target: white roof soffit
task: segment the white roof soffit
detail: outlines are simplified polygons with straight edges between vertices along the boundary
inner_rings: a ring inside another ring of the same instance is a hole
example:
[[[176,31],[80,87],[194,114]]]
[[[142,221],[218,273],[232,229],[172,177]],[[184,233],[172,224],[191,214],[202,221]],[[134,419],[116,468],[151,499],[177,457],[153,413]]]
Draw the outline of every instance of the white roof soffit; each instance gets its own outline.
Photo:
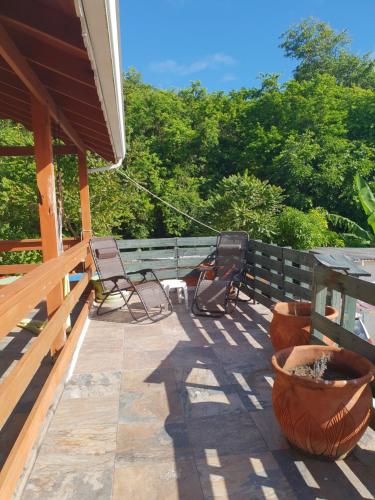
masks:
[[[76,11],[81,21],[83,38],[91,62],[95,77],[97,89],[106,121],[117,163],[121,162],[125,156],[125,142],[124,113],[122,87],[121,57],[118,0],[75,0]]]

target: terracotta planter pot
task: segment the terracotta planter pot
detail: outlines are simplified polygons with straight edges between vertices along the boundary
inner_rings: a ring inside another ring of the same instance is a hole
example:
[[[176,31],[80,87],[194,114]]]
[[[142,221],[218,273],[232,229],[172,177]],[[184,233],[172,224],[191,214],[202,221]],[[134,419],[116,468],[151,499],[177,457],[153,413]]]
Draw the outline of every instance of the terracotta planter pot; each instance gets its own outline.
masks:
[[[310,343],[311,304],[307,302],[280,302],[275,305],[272,310],[273,314],[273,318],[270,327],[270,334],[273,347],[275,351],[294,346],[301,345],[306,345]],[[329,319],[333,320],[338,316],[338,312],[334,307],[327,306],[325,315]],[[327,339],[328,343],[332,343]]]
[[[312,455],[331,460],[342,458],[352,450],[366,429],[370,420],[372,404],[372,395],[369,384],[374,379],[375,369],[371,362],[359,354],[332,346],[299,346],[278,351],[271,359],[276,375],[272,395],[274,412],[285,436],[292,445]],[[341,372],[350,374],[356,378],[349,380],[320,381],[289,374],[287,370],[300,365],[309,364],[320,358],[323,353],[331,355],[330,364]]]

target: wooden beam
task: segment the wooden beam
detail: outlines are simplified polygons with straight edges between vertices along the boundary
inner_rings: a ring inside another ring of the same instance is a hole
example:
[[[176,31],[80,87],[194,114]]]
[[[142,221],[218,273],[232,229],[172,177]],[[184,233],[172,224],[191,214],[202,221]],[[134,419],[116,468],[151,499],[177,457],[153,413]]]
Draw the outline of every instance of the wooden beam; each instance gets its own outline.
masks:
[[[0,146],[0,156],[34,156],[35,153],[34,146]],[[53,145],[53,155],[68,155],[77,154],[77,148],[73,145]]]
[[[89,187],[88,180],[87,161],[86,154],[79,152],[78,155],[79,177],[80,187],[80,200],[81,210],[82,232],[82,239],[89,239],[92,235],[90,204]]]
[[[65,345],[50,373],[11,451],[0,473],[0,498],[6,499],[11,498],[17,484],[18,479],[22,473],[30,453],[34,445],[37,441],[48,411],[56,396],[56,392],[63,380],[77,346],[84,325],[87,318],[94,299],[94,293],[91,292],[76,321]]]
[[[50,294],[58,282],[63,279],[65,275],[87,259],[88,251],[88,247],[87,242],[80,242],[62,254],[59,258],[53,259],[39,266],[11,284],[7,285],[4,289],[0,290],[0,338],[6,336],[18,322],[26,317],[34,307],[35,307]]]
[[[96,89],[93,71],[89,59],[72,58],[69,54],[56,48],[50,47],[41,41],[32,38],[18,32],[16,38],[17,42],[17,46],[24,56],[34,68],[37,72],[37,65],[59,74],[64,75],[72,80],[79,82],[89,87]]]
[[[34,269],[40,265],[38,264],[33,264],[29,263],[31,264],[22,264],[4,265],[0,265],[0,276],[5,275],[24,274]]]
[[[38,250],[42,250],[42,239],[24,239],[22,240],[0,240],[0,252],[19,251]],[[80,241],[76,239],[72,237],[68,238],[63,238],[63,244],[65,250],[73,246]]]
[[[43,106],[47,106],[49,112],[54,119],[61,127],[77,147],[83,151],[86,149],[84,144],[81,139],[68,120],[58,108],[50,95],[17,47],[9,36],[0,22],[0,54],[7,63],[22,81],[32,94]]]
[[[59,48],[76,57],[87,58],[87,53],[84,47],[79,20],[66,15],[59,10],[47,6],[46,4],[40,5],[35,0],[32,2],[23,2],[12,1],[6,2],[2,5],[0,19],[8,26],[14,29],[28,34],[54,47]]]
[[[35,156],[39,205],[40,232],[41,232],[43,260],[45,262],[59,256],[61,245],[59,240],[56,204],[55,179],[54,173],[50,117],[47,106],[43,105],[34,97],[32,97],[32,120],[33,124]],[[49,319],[62,304],[63,298],[63,284],[61,280],[47,297],[47,310]],[[65,331],[62,327],[52,347],[52,354],[62,348],[66,339]]]

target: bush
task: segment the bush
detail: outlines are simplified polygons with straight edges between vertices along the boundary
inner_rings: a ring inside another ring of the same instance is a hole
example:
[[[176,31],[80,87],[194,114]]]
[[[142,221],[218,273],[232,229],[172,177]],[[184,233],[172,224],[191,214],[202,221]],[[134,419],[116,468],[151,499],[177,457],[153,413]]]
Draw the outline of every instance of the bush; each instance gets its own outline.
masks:
[[[222,231],[227,230],[242,230],[248,232],[250,238],[261,239],[265,241],[270,241],[275,233],[277,226],[277,215],[282,208],[283,192],[281,188],[270,184],[266,181],[263,181],[245,172],[243,175],[239,174],[232,175],[221,180],[217,188],[209,198],[207,204],[208,207],[207,212],[206,221],[215,228]]]
[[[326,216],[326,212],[322,209],[318,208],[313,209],[306,213],[291,207],[285,207],[279,216],[277,222],[277,231],[276,242],[281,246],[290,246],[295,249],[311,249],[317,247],[331,246],[344,247],[344,242],[337,233],[329,230]]]

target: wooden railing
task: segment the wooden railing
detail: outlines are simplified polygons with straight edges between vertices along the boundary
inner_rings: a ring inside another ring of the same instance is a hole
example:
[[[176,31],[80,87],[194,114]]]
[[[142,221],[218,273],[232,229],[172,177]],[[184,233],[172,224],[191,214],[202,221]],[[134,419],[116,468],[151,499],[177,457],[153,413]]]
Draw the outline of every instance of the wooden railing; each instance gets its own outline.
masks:
[[[375,284],[343,273],[326,267],[317,261],[314,266],[312,328],[313,334],[317,339],[322,340],[324,336],[329,338],[342,347],[352,350],[366,357],[375,363],[375,346],[357,336],[353,332],[356,307],[356,301],[359,300],[375,306]],[[342,313],[338,323],[331,321],[324,316],[325,307],[327,303],[329,292],[338,294],[341,299],[341,305]]]
[[[29,315],[36,306],[41,303],[63,278],[80,264],[86,267],[79,282],[65,298],[36,339],[31,344],[0,385],[0,426],[2,427],[12,413],[55,341],[65,324],[71,312],[87,289],[91,278],[92,264],[86,240],[75,245],[58,257],[38,266],[13,283],[0,290],[0,338],[7,336],[18,323]],[[0,474],[0,498],[10,498],[19,476],[22,471],[30,451],[39,435],[40,429],[49,407],[53,401],[58,387],[61,382],[70,361],[89,311],[93,297],[91,292],[81,305],[81,309],[63,348],[59,354],[39,395],[19,434]],[[26,245],[10,245],[13,251],[15,248],[24,250],[31,247]]]
[[[159,279],[195,277],[198,273],[196,267],[207,260],[214,252],[216,245],[216,237],[179,237],[175,238],[171,238],[128,240],[120,240],[118,243],[126,270],[134,272],[144,268],[152,268],[155,272]],[[133,277],[136,281],[141,275]]]
[[[324,257],[326,265],[318,264],[315,253],[299,251],[250,239],[247,255],[246,275],[243,290],[249,297],[269,308],[279,301],[306,300],[318,304],[317,308],[321,307],[322,297],[317,301],[318,279],[336,279],[338,284],[327,288],[324,297],[339,310],[338,324],[319,317],[317,309],[314,318],[315,323],[325,331],[318,333],[318,327],[314,327],[317,342],[325,335],[341,345],[363,353],[372,360],[375,347],[353,334],[357,299],[372,303],[375,299],[375,285],[357,278],[364,271],[345,257]],[[197,238],[172,238],[141,240],[122,240],[118,242],[126,269],[130,271],[136,271],[148,267],[154,269],[160,279],[175,278],[186,278],[198,276],[197,266],[211,259],[215,251],[216,237],[201,237]],[[332,267],[345,269],[345,274],[339,271],[334,271]],[[321,297],[323,292],[319,291]]]
[[[244,290],[250,297],[268,307],[280,300],[312,300],[314,306],[313,326],[317,341],[321,341],[323,335],[346,347],[361,353],[375,362],[375,347],[355,336],[350,330],[349,316],[354,314],[353,300],[359,299],[375,305],[375,285],[331,269],[317,262],[313,254],[279,247],[251,240],[248,247],[246,275]],[[59,257],[31,269],[21,278],[0,290],[0,338],[4,337],[42,301],[46,298],[59,282],[79,264],[83,264],[85,269],[81,279],[66,297],[38,336],[0,385],[0,426],[4,425],[25,391],[73,309],[88,287],[92,270],[92,263],[86,240],[71,246],[74,242],[68,240],[64,245],[69,248]],[[198,273],[196,267],[212,258],[215,250],[216,237],[201,237],[197,238],[172,238],[141,240],[121,240],[119,246],[127,271],[136,271],[146,267],[154,269],[159,278],[195,278]],[[91,292],[83,304],[78,317],[12,449],[0,474],[0,498],[9,498],[40,431],[43,421],[63,378],[76,346],[93,298]],[[0,251],[41,250],[40,240],[25,240],[21,242],[0,242]],[[322,314],[327,297],[341,304],[342,313],[338,324],[328,321]]]

